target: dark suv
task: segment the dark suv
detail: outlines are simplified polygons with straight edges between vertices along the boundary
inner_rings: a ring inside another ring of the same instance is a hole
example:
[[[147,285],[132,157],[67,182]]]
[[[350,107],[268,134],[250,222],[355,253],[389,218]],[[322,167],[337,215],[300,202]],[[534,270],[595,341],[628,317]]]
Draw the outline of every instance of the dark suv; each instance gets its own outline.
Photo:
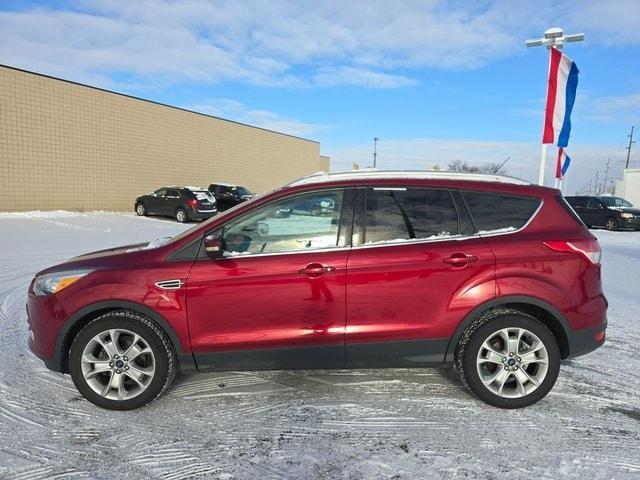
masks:
[[[145,195],[138,197],[135,202],[135,211],[139,216],[154,215],[173,217],[179,222],[184,223],[191,220],[203,220],[215,216],[218,210],[215,197],[206,189],[201,187],[184,187],[172,186],[170,187],[164,187]]]
[[[603,196],[569,196],[565,197],[566,201],[570,204],[584,223],[589,227],[603,227],[608,230],[629,229],[640,230],[640,209],[634,208],[632,204],[623,198],[612,196]]]
[[[224,211],[252,198],[254,196],[253,193],[243,186],[218,183],[209,185],[208,189],[216,198],[219,211]]]
[[[520,408],[538,401],[553,388],[562,361],[597,349],[605,340],[607,302],[601,288],[600,245],[563,199],[559,191],[506,177],[438,172],[365,172],[311,176],[245,203],[165,241],[125,247],[84,255],[39,272],[29,286],[27,309],[31,350],[53,370],[70,373],[78,390],[93,403],[110,409],[132,409],[152,401],[172,382],[177,370],[219,370],[418,367],[453,364],[467,387],[486,403],[503,408]],[[327,202],[327,214],[314,216],[294,208],[301,203]],[[291,213],[286,219],[276,213],[285,210]]]

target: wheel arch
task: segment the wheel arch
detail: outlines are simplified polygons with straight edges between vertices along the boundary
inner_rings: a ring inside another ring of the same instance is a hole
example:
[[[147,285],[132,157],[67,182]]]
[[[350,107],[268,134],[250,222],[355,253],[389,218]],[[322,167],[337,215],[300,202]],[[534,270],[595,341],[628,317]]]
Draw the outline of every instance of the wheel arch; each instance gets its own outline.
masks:
[[[185,355],[184,347],[173,328],[161,315],[144,305],[129,301],[119,300],[108,300],[99,302],[83,307],[70,316],[62,327],[56,339],[54,357],[47,365],[52,370],[68,373],[68,360],[71,344],[80,330],[92,320],[110,311],[126,310],[134,312],[144,316],[155,322],[168,336],[181,362],[188,361],[190,354]]]
[[[480,305],[467,314],[459,325],[449,342],[445,356],[445,362],[453,362],[457,346],[464,332],[471,323],[480,315],[488,311],[499,307],[510,308],[521,311],[534,317],[545,325],[552,333],[558,342],[559,351],[563,360],[571,355],[571,348],[570,335],[571,329],[568,322],[559,310],[548,303],[535,297],[523,296],[506,296],[491,300]]]

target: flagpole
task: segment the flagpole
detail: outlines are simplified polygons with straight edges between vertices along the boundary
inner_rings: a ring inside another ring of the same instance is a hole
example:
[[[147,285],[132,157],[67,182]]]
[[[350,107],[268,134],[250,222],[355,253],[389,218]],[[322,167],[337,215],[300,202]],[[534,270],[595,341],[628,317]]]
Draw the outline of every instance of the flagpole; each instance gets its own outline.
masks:
[[[538,185],[544,186],[546,163],[547,149],[547,145],[544,141],[544,135],[546,119],[546,109],[547,99],[549,91],[549,85],[551,69],[551,50],[552,46],[548,49],[549,53],[548,70],[545,93],[545,111],[543,115],[542,140],[541,153],[539,167],[539,174]]]
[[[549,79],[551,64],[551,49],[554,48],[561,50],[565,42],[574,42],[584,40],[584,33],[569,35],[564,35],[563,29],[555,27],[545,30],[543,38],[528,40],[525,43],[527,47],[546,46],[549,51],[549,60],[545,101],[545,106],[548,97]],[[539,169],[539,185],[544,185],[546,159],[547,145],[543,143],[541,148],[541,152]],[[546,109],[543,118],[543,138],[544,136],[544,128],[546,116]]]

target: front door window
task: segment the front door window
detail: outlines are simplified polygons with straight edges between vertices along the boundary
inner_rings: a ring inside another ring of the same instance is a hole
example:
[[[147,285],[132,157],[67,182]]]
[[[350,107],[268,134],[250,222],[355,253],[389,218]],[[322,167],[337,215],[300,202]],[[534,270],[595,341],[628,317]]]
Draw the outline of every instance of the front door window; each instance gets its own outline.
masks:
[[[340,213],[342,206],[342,190],[330,190],[299,195],[287,198],[260,208],[230,223],[224,228],[222,235],[226,256],[236,256],[254,254],[321,250],[339,246]]]

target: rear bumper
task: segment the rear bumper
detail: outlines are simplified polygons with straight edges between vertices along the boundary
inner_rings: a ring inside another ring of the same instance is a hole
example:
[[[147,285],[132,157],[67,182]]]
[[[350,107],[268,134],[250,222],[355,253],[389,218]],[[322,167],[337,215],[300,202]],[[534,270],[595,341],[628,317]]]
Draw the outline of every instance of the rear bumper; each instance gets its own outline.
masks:
[[[591,352],[603,345],[605,341],[607,324],[606,321],[604,325],[593,328],[571,332],[568,336],[569,348],[569,354],[568,358],[572,358],[586,354]]]
[[[192,209],[189,213],[189,216],[191,220],[205,220],[210,218],[214,216],[218,213],[217,209],[209,211],[210,210],[204,211],[196,210]]]

